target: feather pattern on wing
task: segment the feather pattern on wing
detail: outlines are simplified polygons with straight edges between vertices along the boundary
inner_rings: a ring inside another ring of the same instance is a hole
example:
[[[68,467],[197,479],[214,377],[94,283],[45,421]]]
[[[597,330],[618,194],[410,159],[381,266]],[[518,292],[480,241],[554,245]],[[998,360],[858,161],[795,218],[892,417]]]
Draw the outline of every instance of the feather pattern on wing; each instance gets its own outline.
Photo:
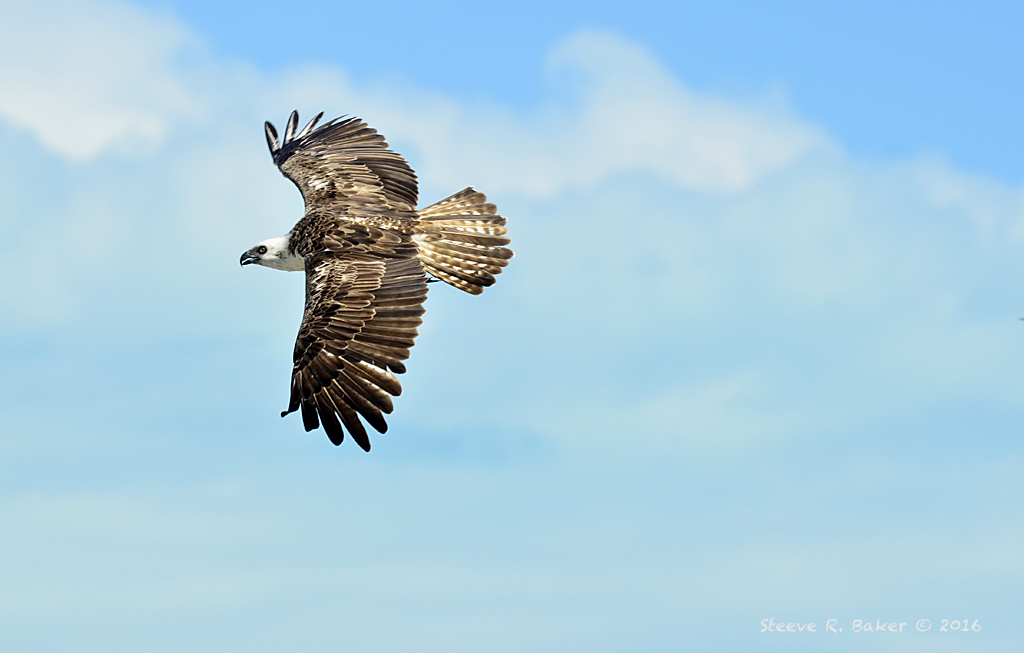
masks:
[[[314,129],[322,113],[297,135],[298,113],[293,111],[288,122],[282,143],[278,141],[276,130],[269,122],[265,124],[269,146],[275,163],[286,177],[292,180],[303,195],[307,210],[328,205],[344,204],[346,212],[356,215],[372,215],[397,211],[414,211],[417,203],[418,188],[415,174],[403,157],[389,149],[384,137],[355,117],[334,119]]]
[[[365,451],[370,449],[369,438],[360,418],[381,434],[387,431],[384,415],[393,410],[391,397],[401,394],[401,386],[395,374],[405,372],[404,363],[417,335],[427,293],[426,276],[408,237],[397,237],[387,256],[382,256],[380,242],[369,242],[372,230],[362,225],[347,224],[321,233],[331,237],[333,246],[345,251],[346,256],[339,256],[329,249],[305,253],[307,286],[305,312],[295,345],[290,404],[285,414],[301,409],[307,432],[322,425],[333,443],[341,444],[346,430]]]

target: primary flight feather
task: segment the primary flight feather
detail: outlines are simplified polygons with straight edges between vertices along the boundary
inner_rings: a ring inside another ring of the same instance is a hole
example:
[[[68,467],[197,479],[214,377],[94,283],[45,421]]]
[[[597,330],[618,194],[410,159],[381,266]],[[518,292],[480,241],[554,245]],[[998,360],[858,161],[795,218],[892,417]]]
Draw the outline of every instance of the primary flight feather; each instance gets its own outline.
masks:
[[[392,397],[402,393],[396,374],[403,373],[422,319],[429,275],[475,295],[491,284],[513,256],[504,220],[483,194],[469,188],[419,211],[416,175],[400,155],[390,150],[383,137],[357,118],[337,118],[317,127],[322,113],[298,132],[298,112],[292,112],[281,140],[272,123],[265,123],[266,138],[275,164],[299,189],[305,201],[305,214],[286,235],[262,241],[241,255],[241,265],[256,264],[287,271],[306,271],[305,310],[294,349],[290,401],[284,416],[299,409],[307,432],[322,426],[333,444],[340,445],[346,431],[367,452],[371,445],[363,421],[382,434],[388,429],[383,415],[393,412]]]

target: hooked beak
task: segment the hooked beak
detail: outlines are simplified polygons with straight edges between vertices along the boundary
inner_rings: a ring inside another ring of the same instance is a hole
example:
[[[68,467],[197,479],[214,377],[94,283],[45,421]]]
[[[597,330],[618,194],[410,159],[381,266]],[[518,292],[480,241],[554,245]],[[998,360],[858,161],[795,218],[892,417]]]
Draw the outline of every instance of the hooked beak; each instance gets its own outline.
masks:
[[[252,251],[248,251],[243,253],[240,259],[240,265],[245,266],[243,265],[258,263],[260,259],[259,255],[255,255]]]

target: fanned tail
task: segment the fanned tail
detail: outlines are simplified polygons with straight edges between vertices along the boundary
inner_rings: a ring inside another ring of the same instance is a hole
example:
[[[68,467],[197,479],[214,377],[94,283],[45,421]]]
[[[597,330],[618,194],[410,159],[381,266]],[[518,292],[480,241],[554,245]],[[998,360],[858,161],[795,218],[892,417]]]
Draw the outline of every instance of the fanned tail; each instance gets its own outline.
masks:
[[[495,275],[499,274],[513,256],[513,251],[503,246],[512,242],[506,236],[505,218],[496,214],[496,205],[487,202],[485,195],[470,187],[419,211],[418,233],[413,237],[419,248],[419,257],[428,273],[454,286],[472,294],[481,294],[484,288],[495,283]]]

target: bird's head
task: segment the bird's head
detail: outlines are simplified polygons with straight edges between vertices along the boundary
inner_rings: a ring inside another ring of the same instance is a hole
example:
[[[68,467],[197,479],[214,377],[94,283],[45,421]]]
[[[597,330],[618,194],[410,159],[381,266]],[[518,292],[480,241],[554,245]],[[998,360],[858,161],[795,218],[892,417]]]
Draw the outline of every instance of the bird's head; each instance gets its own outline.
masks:
[[[240,265],[257,264],[276,269],[288,271],[299,271],[304,270],[304,261],[302,257],[292,252],[288,245],[288,236],[283,236],[262,241],[243,253],[240,260]]]

